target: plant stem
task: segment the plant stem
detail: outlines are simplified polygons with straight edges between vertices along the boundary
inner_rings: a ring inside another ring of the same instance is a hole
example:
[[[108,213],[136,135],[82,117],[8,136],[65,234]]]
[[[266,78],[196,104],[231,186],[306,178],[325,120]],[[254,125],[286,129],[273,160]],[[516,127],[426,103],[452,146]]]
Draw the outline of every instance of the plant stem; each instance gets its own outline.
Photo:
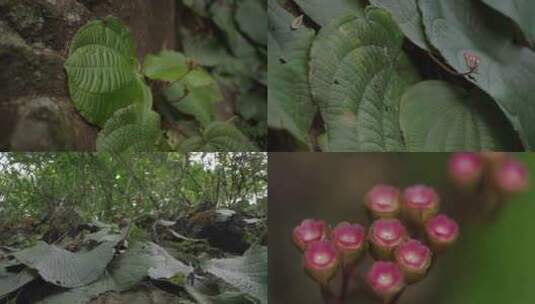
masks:
[[[321,286],[321,292],[324,304],[341,304],[343,303],[332,291],[329,286]]]
[[[469,71],[464,73],[460,73],[454,70],[442,62],[430,52],[428,52],[429,57],[442,68],[447,72],[455,76],[468,76],[475,73],[477,69],[478,68],[470,68],[470,70]]]
[[[356,267],[355,263],[351,263],[349,264],[344,266],[342,270],[342,281],[340,293],[339,300],[340,303],[344,303],[347,297],[348,289],[350,281]]]
[[[321,286],[321,292],[324,304],[331,304],[331,299],[333,295],[329,287],[327,286]]]

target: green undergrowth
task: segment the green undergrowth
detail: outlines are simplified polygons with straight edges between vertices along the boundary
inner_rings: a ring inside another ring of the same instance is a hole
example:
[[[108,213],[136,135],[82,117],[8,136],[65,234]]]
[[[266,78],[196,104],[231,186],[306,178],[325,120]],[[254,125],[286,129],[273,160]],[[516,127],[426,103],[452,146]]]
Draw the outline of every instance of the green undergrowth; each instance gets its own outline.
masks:
[[[526,15],[533,7],[526,1],[511,1],[515,5],[492,1],[377,0],[367,1],[333,0],[327,6],[323,1],[268,0],[269,85],[268,125],[274,133],[271,138],[278,149],[326,151],[431,151],[503,151],[532,150],[535,145],[535,108],[533,103],[535,74],[532,23]]]
[[[56,227],[43,223],[44,230],[36,229],[25,233],[30,241],[22,241],[16,237],[5,238],[0,253],[0,303],[76,304],[93,303],[114,294],[120,297],[143,290],[143,286],[158,290],[177,303],[267,303],[267,249],[259,243],[250,243],[244,252],[232,253],[216,247],[210,235],[204,235],[202,239],[181,220],[176,221],[159,219],[148,220],[141,217],[116,224],[99,222],[82,222]],[[244,224],[248,219],[224,210],[217,211],[220,216],[202,225],[218,225],[230,231],[242,229],[242,238],[252,226]],[[48,232],[52,230],[61,232],[51,239]]]
[[[265,117],[262,113],[262,89],[252,90],[258,86],[266,85],[262,73],[265,69],[256,49],[262,46],[261,41],[252,44],[236,29],[232,29],[234,17],[249,23],[249,11],[256,12],[262,7],[240,4],[236,8],[213,2],[209,7],[213,9],[213,22],[222,28],[230,41],[239,41],[241,50],[248,49],[248,58],[238,52],[234,58],[230,54],[213,64],[195,55],[209,50],[210,45],[192,45],[191,39],[183,38],[184,52],[164,50],[157,54],[148,54],[142,63],[137,60],[133,36],[120,20],[110,16],[102,20],[92,21],[80,29],[70,43],[69,57],[65,63],[70,95],[78,111],[87,121],[100,129],[96,143],[97,150],[118,153],[133,151],[175,150],[183,152],[198,151],[256,151],[262,147],[262,140],[265,136]],[[229,87],[237,87],[238,93],[234,92],[236,108],[231,111],[230,115],[222,113],[218,110],[228,105]],[[263,29],[259,28],[250,35],[260,35]],[[192,47],[199,51],[191,52]]]

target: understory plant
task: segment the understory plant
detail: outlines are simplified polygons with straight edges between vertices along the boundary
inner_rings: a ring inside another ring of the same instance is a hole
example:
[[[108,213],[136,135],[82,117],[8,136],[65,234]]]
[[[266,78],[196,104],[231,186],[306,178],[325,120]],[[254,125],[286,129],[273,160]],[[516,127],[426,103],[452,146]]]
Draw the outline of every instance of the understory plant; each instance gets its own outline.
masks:
[[[267,247],[253,244],[243,255],[223,257],[209,257],[208,250],[218,252],[203,240],[189,238],[175,232],[176,221],[159,220],[154,223],[153,229],[158,232],[160,244],[150,238],[147,233],[133,222],[122,228],[117,225],[99,222],[86,223],[78,227],[76,232],[66,231],[54,245],[40,240],[33,246],[19,250],[6,246],[0,249],[0,303],[79,304],[106,302],[104,294],[121,293],[125,294],[149,288],[157,291],[161,289],[158,303],[169,303],[181,299],[182,303],[242,303],[246,304],[267,303]],[[195,257],[188,250],[202,252],[201,257]],[[138,303],[147,303],[140,299]]]
[[[107,153],[1,153],[0,190],[4,195],[0,202],[0,304],[84,304],[107,303],[157,304],[162,303],[201,304],[232,303],[254,304],[267,303],[267,200],[267,154],[247,153],[132,153],[118,155]]]
[[[461,1],[439,0],[386,0],[356,1],[334,0],[329,2],[300,0],[269,0],[268,14],[269,28],[268,42],[270,49],[268,60],[269,72],[268,121],[273,149],[290,150],[355,151],[510,151],[535,149],[535,105],[532,101],[535,92],[532,83],[535,78],[535,53],[533,49],[533,26],[529,14],[534,8],[531,2],[479,0]]]
[[[438,258],[461,237],[458,221],[445,214],[440,212],[442,202],[439,194],[434,188],[424,185],[414,185],[401,190],[397,187],[378,183],[366,193],[362,201],[370,220],[368,225],[361,223],[339,222],[333,229],[324,220],[311,218],[303,220],[292,232],[292,239],[302,254],[303,268],[307,275],[317,283],[324,303],[329,304],[340,304],[349,303],[356,298],[367,297],[379,303],[396,303],[407,289],[427,286],[414,284],[426,279]],[[508,199],[515,194],[526,191],[529,185],[529,175],[525,166],[510,155],[499,153],[464,153],[451,154],[448,164],[449,176],[461,192],[477,193],[477,201],[471,202],[477,210],[478,219],[492,220],[505,205]],[[455,215],[464,221],[464,215],[462,211]]]
[[[148,54],[142,63],[138,62],[133,36],[119,20],[111,16],[104,19],[91,22],[80,29],[71,42],[69,57],[65,63],[68,79],[69,92],[77,110],[87,121],[100,129],[96,144],[97,150],[120,153],[128,151],[175,150],[186,152],[193,151],[257,151],[263,139],[261,120],[266,121],[248,103],[262,103],[261,97],[246,94],[253,85],[253,81],[239,93],[233,93],[241,98],[242,107],[249,107],[250,117],[246,115],[220,115],[217,107],[223,107],[226,93],[224,80],[231,83],[238,73],[216,70],[213,66],[173,50],[164,50],[157,55]],[[228,69],[244,66],[238,58],[228,55]],[[200,45],[197,52],[209,52],[208,46]],[[256,128],[257,134],[246,132],[247,127]],[[212,4],[214,11],[219,12],[224,9]],[[262,66],[255,66],[257,74],[262,70]],[[228,17],[233,17],[230,10]],[[150,86],[146,83],[149,78]]]

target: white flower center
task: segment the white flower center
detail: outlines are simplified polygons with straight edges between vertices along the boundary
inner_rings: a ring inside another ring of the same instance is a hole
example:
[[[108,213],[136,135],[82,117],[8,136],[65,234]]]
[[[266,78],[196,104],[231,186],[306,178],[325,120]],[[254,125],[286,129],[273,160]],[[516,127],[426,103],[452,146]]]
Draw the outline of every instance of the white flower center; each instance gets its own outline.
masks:
[[[380,195],[382,196],[378,196],[376,200],[376,204],[382,207],[389,207],[391,204],[392,206],[392,200],[390,196],[386,195]]]
[[[444,225],[437,225],[435,229],[436,233],[440,234],[441,235],[445,235],[449,234],[449,229]]]
[[[314,239],[316,238],[318,234],[315,231],[311,230],[305,230],[303,234],[303,238],[305,241],[309,241]]]
[[[384,229],[380,231],[379,235],[381,239],[389,241],[395,240],[397,236],[394,230],[390,228],[386,229]]]
[[[340,237],[340,241],[341,241],[345,243],[355,243],[357,240],[356,236],[353,234],[345,233],[347,234],[342,234]]]
[[[428,201],[427,196],[422,193],[417,193],[414,197],[413,195],[412,202],[415,204],[427,204]]]
[[[315,254],[313,261],[314,259],[314,263],[318,265],[325,265],[330,261],[330,257],[328,254],[324,253],[320,253],[316,255]]]
[[[394,279],[392,275],[388,273],[382,273],[384,274],[380,274],[378,278],[378,282],[380,285],[387,286],[392,284]]]
[[[404,257],[407,262],[411,264],[416,264],[420,262],[420,256],[414,252],[412,251],[410,251],[405,253]]]

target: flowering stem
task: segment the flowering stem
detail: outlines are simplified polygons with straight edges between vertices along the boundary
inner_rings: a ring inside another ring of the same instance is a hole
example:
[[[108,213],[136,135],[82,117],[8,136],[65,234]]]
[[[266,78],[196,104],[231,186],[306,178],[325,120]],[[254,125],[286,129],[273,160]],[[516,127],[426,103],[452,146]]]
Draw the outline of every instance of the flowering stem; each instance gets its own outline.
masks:
[[[356,268],[356,264],[355,263],[351,263],[349,264],[344,266],[343,268],[342,277],[342,281],[340,293],[340,297],[339,298],[341,303],[343,303],[346,299],[348,293],[349,285],[351,281],[351,278]]]
[[[339,300],[328,285],[326,286],[322,285],[321,288],[321,292],[324,304],[340,304],[343,303],[339,301]]]

